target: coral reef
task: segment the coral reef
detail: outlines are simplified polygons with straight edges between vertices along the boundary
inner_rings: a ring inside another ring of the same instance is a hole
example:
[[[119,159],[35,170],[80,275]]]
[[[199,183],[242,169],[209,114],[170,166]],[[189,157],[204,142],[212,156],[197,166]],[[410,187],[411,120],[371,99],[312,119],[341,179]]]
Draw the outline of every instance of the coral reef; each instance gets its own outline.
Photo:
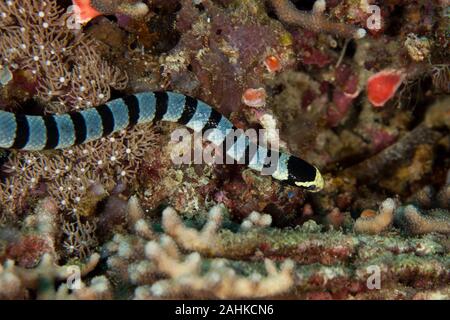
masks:
[[[131,197],[127,206],[127,233],[115,234],[112,240],[103,246],[102,255],[106,260],[107,271],[105,275],[92,278],[89,287],[81,281],[80,288],[68,293],[67,284],[61,284],[56,290],[54,285],[49,285],[44,288],[37,286],[37,278],[44,277],[50,282],[70,279],[71,265],[55,266],[51,253],[43,253],[38,265],[30,269],[15,266],[12,260],[6,260],[0,274],[0,284],[5,290],[5,298],[26,298],[32,291],[42,298],[74,298],[83,299],[132,298],[137,299],[210,297],[223,298],[275,297],[316,299],[321,298],[354,298],[358,299],[388,297],[392,290],[399,292],[397,298],[416,298],[434,292],[448,298],[449,261],[444,239],[436,235],[427,235],[420,238],[405,238],[395,231],[386,236],[346,234],[336,230],[325,231],[312,220],[297,228],[281,230],[267,226],[247,228],[237,231],[221,228],[222,224],[237,230],[226,217],[224,206],[212,207],[205,224],[199,229],[186,226],[176,211],[169,207],[163,211],[162,225],[164,232],[157,231],[157,226],[149,220],[136,197]],[[367,284],[371,265],[380,269],[383,286],[383,291],[371,291]],[[86,277],[99,262],[100,255],[93,253],[80,268],[80,277]],[[393,200],[387,199],[379,211],[393,211]],[[261,222],[262,215],[253,213],[249,219]],[[47,220],[40,228],[48,228],[53,224]]]
[[[322,14],[326,8],[326,1],[315,1],[313,9],[313,12],[309,13],[297,10],[293,3],[288,0],[271,0],[272,4],[275,8],[280,18],[284,22],[300,26],[316,32],[331,32],[344,37],[353,37],[358,39],[364,37],[367,32],[363,29],[358,29],[350,25],[342,23],[334,23],[326,19]]]
[[[101,256],[97,253],[91,254],[85,261],[76,265],[57,265],[59,255],[56,247],[60,231],[58,227],[59,214],[57,205],[51,199],[47,198],[39,203],[34,214],[27,217],[21,233],[17,230],[6,227],[0,229],[0,248],[5,249],[0,251],[0,262],[4,263],[0,267],[0,299],[29,299],[31,291],[39,299],[103,299],[111,296],[109,281],[104,277],[92,277],[89,287],[80,281],[78,291],[69,294],[67,283],[61,284],[57,290],[55,286],[58,282],[70,279],[76,270],[82,278],[96,268]]]

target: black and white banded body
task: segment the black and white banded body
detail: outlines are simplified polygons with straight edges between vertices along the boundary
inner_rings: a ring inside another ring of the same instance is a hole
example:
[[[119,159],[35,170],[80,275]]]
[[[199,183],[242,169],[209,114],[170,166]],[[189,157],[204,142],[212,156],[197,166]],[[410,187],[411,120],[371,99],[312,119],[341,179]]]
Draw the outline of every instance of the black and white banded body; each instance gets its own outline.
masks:
[[[196,132],[210,132],[206,138],[217,146],[221,146],[228,136],[236,129],[228,119],[200,100],[174,92],[145,92],[113,100],[103,105],[81,111],[55,115],[37,116],[26,115],[0,111],[0,148],[26,150],[64,149],[76,145],[95,140],[113,133],[141,123],[164,121],[175,122],[186,126]],[[236,143],[226,147],[226,154],[236,160],[246,159],[245,163],[251,168],[261,172],[267,165],[266,161],[270,154],[276,152],[278,160],[272,174],[272,178],[312,191],[320,191],[323,187],[323,179],[318,169],[300,158],[282,152],[270,150],[260,145],[253,145],[246,135],[238,136]]]

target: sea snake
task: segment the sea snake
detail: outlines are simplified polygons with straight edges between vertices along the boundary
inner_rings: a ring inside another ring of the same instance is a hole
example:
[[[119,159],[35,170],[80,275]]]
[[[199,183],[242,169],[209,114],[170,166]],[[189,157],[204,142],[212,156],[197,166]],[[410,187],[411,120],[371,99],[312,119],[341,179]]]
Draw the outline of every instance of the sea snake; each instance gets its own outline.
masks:
[[[182,94],[171,92],[144,92],[113,100],[99,106],[79,111],[54,115],[37,116],[12,113],[0,110],[0,148],[36,151],[34,150],[62,149],[94,140],[137,124],[160,120],[174,122],[184,125],[196,132],[210,132],[205,138],[217,146],[223,145],[228,134],[237,129],[228,119],[202,101]],[[291,185],[301,187],[312,192],[320,191],[323,187],[324,181],[318,169],[305,161],[287,153],[270,150],[259,144],[250,141],[247,135],[241,134],[225,151],[227,155],[236,160],[248,159],[244,161],[250,168],[261,172],[267,165],[267,159],[277,152],[278,160],[271,177]],[[254,150],[251,154],[248,150]]]

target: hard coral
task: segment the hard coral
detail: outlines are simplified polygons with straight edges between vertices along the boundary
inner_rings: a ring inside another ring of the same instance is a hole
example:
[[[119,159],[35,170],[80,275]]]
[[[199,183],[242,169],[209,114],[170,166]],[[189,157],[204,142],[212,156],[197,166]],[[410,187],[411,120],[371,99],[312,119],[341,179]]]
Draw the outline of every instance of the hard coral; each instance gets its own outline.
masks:
[[[171,280],[161,280],[156,282],[150,286],[142,286],[135,289],[135,299],[146,299],[161,296],[166,296],[170,297],[183,295],[187,290],[198,291],[214,292],[214,296],[221,299],[228,298],[258,298],[276,295],[284,292],[292,286],[293,282],[293,263],[288,260],[283,263],[279,271],[273,262],[267,259],[265,262],[266,276],[255,273],[248,277],[237,275],[233,269],[220,261],[214,262],[206,273],[201,272],[201,267],[202,261],[199,254],[194,253],[186,257],[184,261],[179,261],[180,257],[176,252],[176,246],[174,242],[170,243],[170,238],[165,238],[163,246],[153,241],[146,244],[146,254],[149,259],[153,261],[158,271],[169,276]]]
[[[367,84],[367,92],[369,101],[376,107],[381,107],[394,96],[397,90],[402,83],[405,77],[403,72],[398,70],[384,70],[377,73],[369,78]]]
[[[53,284],[57,281],[67,280],[72,275],[73,266],[67,265],[62,266],[56,265],[54,260],[49,254],[45,254],[42,258],[38,266],[32,269],[27,269],[16,266],[12,260],[8,260],[3,265],[0,265],[0,299],[28,299],[34,292],[38,299],[86,299],[89,297],[92,299],[107,299],[110,295],[110,289],[108,280],[104,277],[98,277],[91,280],[91,287],[84,285],[80,286],[80,291],[75,290],[74,293],[69,294],[66,283],[61,284],[57,292],[54,288]],[[94,254],[89,259],[80,269],[80,275],[83,277],[92,271],[98,263],[100,258],[99,254]],[[38,285],[44,281],[50,285],[44,286]],[[102,286],[98,285],[102,282]]]
[[[408,205],[408,206],[399,208],[396,213],[395,218],[395,222],[405,233],[412,235],[419,235],[434,232],[446,234],[450,234],[450,213],[445,210],[439,210],[431,211],[427,216],[421,212],[413,205]]]
[[[448,263],[443,255],[443,247],[432,237],[413,239],[405,239],[397,235],[348,237],[337,231],[321,232],[319,226],[312,221],[294,230],[252,229],[237,233],[219,229],[224,216],[224,207],[215,207],[210,211],[208,220],[201,230],[186,226],[172,207],[163,211],[163,223],[164,233],[157,233],[138,207],[136,197],[130,201],[130,230],[146,230],[142,237],[131,234],[116,235],[105,247],[110,276],[119,282],[132,283],[133,288],[128,294],[136,299],[209,297],[222,298],[267,297],[311,298],[325,295],[334,298],[362,298],[372,294],[374,298],[387,296],[390,291],[374,293],[367,289],[368,266],[379,265],[382,271],[384,287],[400,290],[405,297],[427,292],[433,288],[445,292],[446,288],[436,284],[449,278]],[[279,269],[268,258],[280,261]],[[421,282],[420,287],[413,288],[409,284]]]
[[[271,1],[277,12],[281,20],[287,23],[296,25],[318,32],[330,32],[341,36],[358,39],[362,38],[366,35],[366,31],[364,29],[355,27],[347,24],[328,21],[321,13],[324,11],[323,4],[320,3],[321,9],[317,9],[317,5],[315,8],[315,12],[310,13],[297,10],[293,4],[288,0],[273,0]],[[322,1],[316,1],[319,3]]]

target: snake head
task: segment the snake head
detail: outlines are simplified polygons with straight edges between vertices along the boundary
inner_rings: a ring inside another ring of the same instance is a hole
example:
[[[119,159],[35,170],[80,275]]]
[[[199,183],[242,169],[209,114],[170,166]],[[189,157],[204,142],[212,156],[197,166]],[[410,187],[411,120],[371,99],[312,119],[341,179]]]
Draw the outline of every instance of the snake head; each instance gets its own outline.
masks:
[[[317,168],[316,169],[316,174],[313,181],[311,182],[294,182],[296,186],[302,187],[303,188],[310,192],[318,192],[322,190],[324,186],[324,181],[323,177]]]
[[[310,192],[318,192],[322,190],[324,186],[324,180],[319,170],[314,166],[301,159],[294,156],[291,156],[288,161],[288,184],[303,188]]]

